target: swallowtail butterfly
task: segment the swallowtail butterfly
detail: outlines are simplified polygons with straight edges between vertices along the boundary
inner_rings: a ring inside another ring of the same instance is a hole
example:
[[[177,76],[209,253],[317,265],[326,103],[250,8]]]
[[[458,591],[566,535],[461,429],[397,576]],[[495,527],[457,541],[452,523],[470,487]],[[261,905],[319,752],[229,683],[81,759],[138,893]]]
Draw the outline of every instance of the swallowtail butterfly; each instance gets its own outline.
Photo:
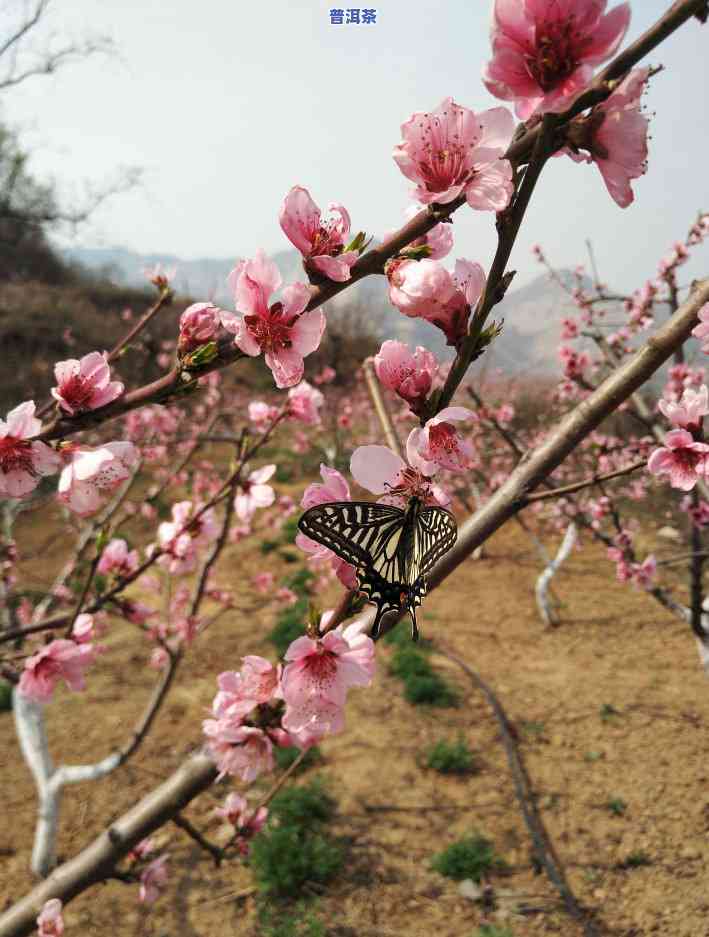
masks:
[[[375,641],[378,636],[382,617],[390,611],[407,610],[411,616],[413,641],[419,640],[415,612],[427,590],[425,577],[437,560],[453,546],[458,535],[455,517],[447,510],[438,506],[425,506],[419,498],[411,497],[405,509],[390,505],[367,502],[329,502],[309,508],[299,520],[298,527],[303,534],[327,548],[355,568],[360,591],[378,608],[371,635]]]

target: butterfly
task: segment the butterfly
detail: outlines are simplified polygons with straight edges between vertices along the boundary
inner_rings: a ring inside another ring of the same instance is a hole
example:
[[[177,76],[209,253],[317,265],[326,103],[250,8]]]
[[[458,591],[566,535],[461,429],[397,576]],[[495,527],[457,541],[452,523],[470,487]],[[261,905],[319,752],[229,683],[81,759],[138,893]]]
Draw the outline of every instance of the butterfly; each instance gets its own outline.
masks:
[[[426,576],[437,560],[453,546],[457,537],[457,526],[454,516],[447,510],[438,506],[426,507],[418,497],[411,497],[405,509],[391,505],[367,502],[328,502],[310,508],[299,518],[298,527],[303,534],[329,549],[337,556],[355,567],[359,588],[378,609],[371,634],[374,641],[378,637],[382,617],[390,611],[406,609],[411,616],[413,641],[419,640],[415,612],[427,590]]]

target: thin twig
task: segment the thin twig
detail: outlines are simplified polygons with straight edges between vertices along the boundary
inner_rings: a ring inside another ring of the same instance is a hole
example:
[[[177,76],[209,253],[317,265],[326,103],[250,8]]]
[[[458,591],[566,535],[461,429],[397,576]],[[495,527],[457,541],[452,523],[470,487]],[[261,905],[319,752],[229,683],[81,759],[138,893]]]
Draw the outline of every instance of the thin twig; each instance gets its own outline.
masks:
[[[548,491],[528,494],[525,501],[529,502],[540,501],[563,496],[600,483],[619,477],[627,475],[647,465],[647,459],[642,459],[622,468],[606,474],[594,476],[562,487],[557,487]]]
[[[185,832],[206,851],[211,855],[216,866],[219,867],[224,858],[224,853],[222,849],[208,841],[200,832],[197,828],[192,825],[183,815],[179,813],[171,818],[173,823]]]

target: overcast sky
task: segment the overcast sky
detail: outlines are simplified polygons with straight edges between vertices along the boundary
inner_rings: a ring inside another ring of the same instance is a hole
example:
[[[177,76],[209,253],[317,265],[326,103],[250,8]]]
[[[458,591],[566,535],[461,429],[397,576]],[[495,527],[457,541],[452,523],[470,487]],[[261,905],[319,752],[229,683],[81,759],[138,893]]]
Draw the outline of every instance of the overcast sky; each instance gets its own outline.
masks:
[[[52,177],[62,184],[108,179],[121,166],[139,166],[144,172],[142,187],[103,206],[74,243],[90,246],[123,246],[142,252],[173,253],[187,258],[250,256],[258,246],[272,252],[288,247],[277,221],[279,205],[293,183],[306,186],[321,207],[334,200],[347,205],[354,225],[378,236],[402,223],[410,187],[390,157],[402,123],[415,110],[431,109],[448,95],[471,109],[498,105],[481,84],[480,69],[488,54],[489,0],[384,0],[376,5],[375,25],[330,25],[330,3],[283,0],[248,3],[243,0],[54,0],[46,26],[56,34],[82,36],[91,31],[111,36],[121,57],[92,59],[5,93],[0,116],[21,130],[22,140],[32,152],[31,168],[40,177]],[[709,29],[692,20],[655,52],[649,62],[664,65],[645,100],[653,116],[649,173],[636,184],[637,201],[623,211],[608,196],[596,168],[557,158],[546,169],[512,259],[522,282],[537,271],[528,248],[539,241],[557,265],[573,265],[585,259],[584,238],[591,237],[603,277],[618,287],[630,289],[652,273],[658,257],[673,240],[683,236],[699,208],[709,208],[707,157],[709,150]],[[494,245],[493,215],[462,209],[455,215],[456,254],[489,265]],[[670,0],[635,0],[628,41],[645,29],[670,5]],[[685,275],[707,273],[709,251],[701,259]]]

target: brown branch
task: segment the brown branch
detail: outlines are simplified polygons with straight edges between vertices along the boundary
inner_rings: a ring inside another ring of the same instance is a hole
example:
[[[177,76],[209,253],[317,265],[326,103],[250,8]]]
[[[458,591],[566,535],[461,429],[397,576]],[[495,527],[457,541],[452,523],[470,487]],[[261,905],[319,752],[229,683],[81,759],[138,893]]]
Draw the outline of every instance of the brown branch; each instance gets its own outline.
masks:
[[[503,707],[493,690],[472,668],[456,655],[438,644],[434,644],[432,649],[457,665],[465,672],[475,686],[482,692],[493,712],[501,731],[502,741],[508,761],[515,791],[523,817],[531,838],[535,855],[539,863],[545,870],[549,879],[559,893],[569,914],[583,926],[585,937],[595,937],[602,932],[589,913],[582,908],[569,885],[564,869],[549,835],[538,808],[532,783],[521,752],[515,741],[515,732]]]
[[[103,881],[111,875],[116,865],[143,839],[158,829],[180,812],[188,803],[213,784],[217,776],[217,770],[211,759],[203,752],[191,756],[162,784],[143,798],[75,857],[59,866],[24,897],[0,916],[0,937],[18,937],[32,933],[36,927],[36,919],[44,903],[51,898],[58,898],[66,903],[91,885]]]
[[[110,363],[116,359],[127,345],[143,330],[162,308],[171,304],[173,297],[173,292],[168,286],[160,287],[159,296],[155,303],[150,307],[130,330],[126,334],[122,339],[120,339],[107,355],[107,361]]]
[[[543,492],[529,494],[526,498],[527,503],[544,500],[556,497],[560,497],[600,483],[612,479],[630,474],[635,471],[646,466],[648,459],[642,459],[625,467],[603,475],[596,475],[578,482],[561,487],[557,487],[551,490]]]
[[[367,359],[364,363],[363,368],[368,391],[383,430],[386,442],[390,449],[396,453],[399,457],[403,458],[402,446],[392,420],[391,414],[383,394],[371,359]]]
[[[224,857],[224,851],[219,847],[213,844],[204,837],[197,828],[192,825],[185,817],[178,813],[171,818],[173,823],[185,832],[207,852],[212,856],[216,867],[219,867]]]

